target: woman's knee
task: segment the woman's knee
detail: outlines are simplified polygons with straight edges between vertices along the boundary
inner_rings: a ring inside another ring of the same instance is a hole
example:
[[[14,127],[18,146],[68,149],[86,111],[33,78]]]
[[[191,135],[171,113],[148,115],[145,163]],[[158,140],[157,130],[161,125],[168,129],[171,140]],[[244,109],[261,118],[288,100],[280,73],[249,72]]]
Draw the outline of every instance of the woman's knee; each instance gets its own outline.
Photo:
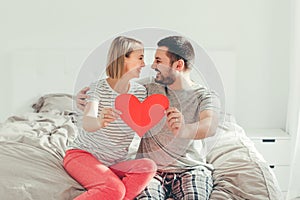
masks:
[[[126,189],[123,183],[121,182],[115,185],[115,186],[111,188],[111,199],[122,200],[123,200],[123,197],[124,199],[126,193]]]
[[[152,173],[150,174],[154,173],[155,174],[157,170],[157,166],[155,162],[152,160],[147,158],[144,158],[140,159],[142,163],[142,166],[144,173]]]
[[[102,198],[104,193],[106,195],[107,195],[111,197],[110,199],[115,200],[113,199],[119,200],[123,199],[126,193],[126,189],[123,183],[120,179],[110,178],[112,179],[108,179],[104,185],[103,184],[95,186],[93,189],[99,190],[100,198],[102,194]]]

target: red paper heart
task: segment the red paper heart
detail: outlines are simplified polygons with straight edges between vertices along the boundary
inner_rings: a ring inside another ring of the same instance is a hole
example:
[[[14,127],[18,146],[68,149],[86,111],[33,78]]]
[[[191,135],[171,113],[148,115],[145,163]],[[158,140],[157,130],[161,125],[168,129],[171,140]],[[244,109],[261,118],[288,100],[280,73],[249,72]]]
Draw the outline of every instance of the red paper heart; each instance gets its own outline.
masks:
[[[123,113],[120,116],[123,121],[135,131],[141,138],[145,133],[159,122],[165,114],[165,110],[169,107],[169,101],[167,97],[163,95],[159,94],[155,94],[148,97],[141,103],[134,95],[128,94],[123,94],[116,97],[115,103],[115,108]]]

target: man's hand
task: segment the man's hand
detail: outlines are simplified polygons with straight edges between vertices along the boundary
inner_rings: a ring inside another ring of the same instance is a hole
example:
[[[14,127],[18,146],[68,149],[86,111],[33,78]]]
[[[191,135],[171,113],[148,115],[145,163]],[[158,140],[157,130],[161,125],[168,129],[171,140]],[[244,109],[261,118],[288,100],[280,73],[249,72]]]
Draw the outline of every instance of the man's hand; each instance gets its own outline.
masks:
[[[166,110],[167,120],[168,126],[169,128],[175,136],[177,136],[181,128],[182,129],[184,125],[184,117],[180,111],[178,111],[178,109],[174,107],[171,107]]]
[[[77,108],[83,111],[84,111],[86,104],[86,100],[88,97],[88,95],[86,94],[89,89],[91,88],[88,87],[86,87],[84,88],[78,92],[78,94],[76,96],[76,104]]]

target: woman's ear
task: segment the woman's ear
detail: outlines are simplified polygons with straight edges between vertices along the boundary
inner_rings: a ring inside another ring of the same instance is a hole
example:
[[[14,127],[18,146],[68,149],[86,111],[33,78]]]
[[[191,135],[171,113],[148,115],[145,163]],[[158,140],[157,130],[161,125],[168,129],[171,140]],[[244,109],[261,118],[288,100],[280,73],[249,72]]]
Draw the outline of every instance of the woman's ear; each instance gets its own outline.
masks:
[[[128,62],[128,57],[124,56],[124,66],[126,69]]]

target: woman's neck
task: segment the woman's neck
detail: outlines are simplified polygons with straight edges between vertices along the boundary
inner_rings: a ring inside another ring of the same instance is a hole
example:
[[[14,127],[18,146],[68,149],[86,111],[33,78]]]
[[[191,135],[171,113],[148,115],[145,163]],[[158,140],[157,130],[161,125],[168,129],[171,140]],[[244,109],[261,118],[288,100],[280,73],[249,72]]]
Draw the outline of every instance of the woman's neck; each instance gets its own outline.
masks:
[[[107,77],[107,81],[111,88],[118,93],[123,94],[128,92],[130,85],[129,80],[131,79],[121,78],[117,79],[113,79],[109,77],[108,79]]]

